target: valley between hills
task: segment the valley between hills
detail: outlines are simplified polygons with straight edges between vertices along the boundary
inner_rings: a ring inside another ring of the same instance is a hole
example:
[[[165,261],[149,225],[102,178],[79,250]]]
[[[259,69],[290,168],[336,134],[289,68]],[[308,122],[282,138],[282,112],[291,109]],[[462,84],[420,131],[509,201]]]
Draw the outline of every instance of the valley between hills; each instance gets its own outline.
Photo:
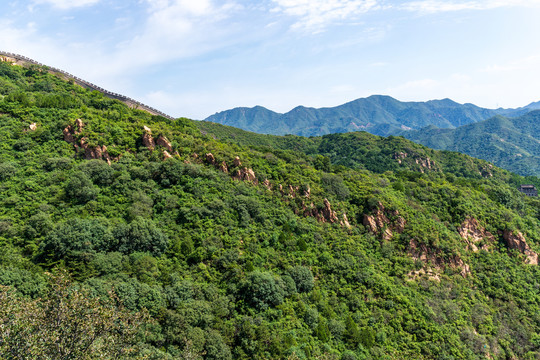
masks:
[[[537,175],[537,112],[491,113],[467,104],[471,118],[461,118],[464,109],[451,111],[437,124],[422,122],[419,113],[450,105],[448,101],[433,102],[410,114],[409,123],[389,123],[384,137],[362,131],[343,133],[325,125],[329,134],[310,136],[258,134],[217,123],[161,116],[81,85],[41,65],[0,61],[0,348],[0,357],[10,359],[405,359],[536,359],[540,356],[540,198],[522,195],[516,188],[526,183],[540,187]],[[483,160],[458,152],[462,145],[498,158]],[[391,98],[371,98],[380,107],[407,110]],[[444,152],[398,137],[403,125],[411,128],[407,134]],[[308,124],[308,116],[295,118],[295,125]],[[325,129],[323,125],[311,124],[304,129]],[[519,162],[519,170],[509,170],[511,163]],[[483,140],[484,147],[470,145]]]

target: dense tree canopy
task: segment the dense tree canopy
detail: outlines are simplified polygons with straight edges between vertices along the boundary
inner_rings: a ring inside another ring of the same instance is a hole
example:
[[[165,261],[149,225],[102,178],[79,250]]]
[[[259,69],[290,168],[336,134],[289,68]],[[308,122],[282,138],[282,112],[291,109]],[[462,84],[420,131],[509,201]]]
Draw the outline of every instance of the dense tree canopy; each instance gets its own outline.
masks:
[[[381,138],[361,132],[312,138],[259,136],[218,126],[201,132],[198,124],[187,119],[171,120],[151,115],[59,79],[40,68],[31,70],[0,62],[0,286],[0,299],[11,307],[0,307],[1,321],[10,323],[10,333],[2,332],[1,357],[21,358],[25,351],[43,351],[43,358],[58,358],[57,348],[21,346],[20,339],[47,336],[39,326],[46,323],[52,337],[60,334],[43,314],[62,310],[71,331],[80,318],[90,319],[80,324],[89,337],[100,327],[112,326],[88,348],[94,355],[120,349],[101,346],[120,333],[114,327],[138,318],[141,324],[121,349],[133,349],[150,359],[310,359],[511,359],[534,359],[540,357],[540,274],[534,258],[540,248],[540,200],[521,195],[515,188],[524,182],[540,184],[537,178],[525,179],[481,161],[457,153],[437,152],[397,137]],[[66,270],[75,282],[59,288],[47,281],[47,272]],[[69,301],[60,307],[57,294]],[[83,335],[78,344],[88,344]]]

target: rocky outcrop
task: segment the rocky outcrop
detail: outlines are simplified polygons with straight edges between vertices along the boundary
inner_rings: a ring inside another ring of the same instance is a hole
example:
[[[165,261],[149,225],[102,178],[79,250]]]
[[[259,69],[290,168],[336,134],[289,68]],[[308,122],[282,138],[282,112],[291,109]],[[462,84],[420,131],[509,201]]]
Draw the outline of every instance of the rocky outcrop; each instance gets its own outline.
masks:
[[[237,155],[233,161],[233,165],[236,167],[240,167],[242,164],[239,157]]]
[[[404,218],[400,216],[397,210],[388,213],[394,220],[390,220],[384,207],[380,201],[372,215],[364,214],[363,221],[363,225],[368,228],[368,230],[374,234],[379,235],[385,240],[389,240],[394,236],[394,232],[401,233],[405,230],[406,222]]]
[[[145,147],[151,151],[154,150],[155,146],[155,144],[154,140],[152,136],[152,132],[150,128],[146,126],[143,127],[144,132],[142,136],[142,142]]]
[[[407,153],[401,152],[397,152],[393,154],[393,159],[396,159],[399,164],[401,164],[403,159],[405,159],[408,155]]]
[[[219,170],[225,173],[228,173],[229,172],[228,167],[225,161],[222,161],[222,162],[219,167]]]
[[[163,135],[160,135],[154,140],[151,129],[147,126],[143,126],[142,144],[149,150],[153,151],[157,145],[163,148],[162,152],[163,152],[164,159],[172,158],[172,154],[173,150],[171,142]],[[175,154],[179,155],[177,151]]]
[[[339,221],[338,217],[336,212],[332,210],[330,202],[325,198],[324,201],[324,206],[321,212],[321,213],[323,217],[327,222],[334,223]]]
[[[468,249],[474,252],[481,250],[488,250],[490,245],[496,242],[495,237],[489,232],[484,229],[478,222],[475,218],[470,217],[463,222],[458,229],[458,232],[462,238],[462,239],[466,241]],[[478,248],[479,244],[483,241],[485,242]]]
[[[84,127],[84,124],[81,119],[76,119],[75,124],[73,125],[68,125],[63,131],[64,139],[65,141],[70,143],[75,144],[75,135],[79,135],[82,131]]]
[[[309,198],[311,194],[311,190],[308,184],[304,190],[303,196],[307,198]]]
[[[425,244],[419,242],[415,239],[412,239],[409,243],[408,253],[413,259],[425,263],[428,269],[434,269],[442,271],[447,267],[458,270],[463,277],[470,275],[470,268],[468,264],[466,264],[460,256],[455,254],[450,256],[443,254],[441,250],[436,248],[430,248]]]
[[[263,182],[263,184],[268,190],[272,190],[272,186],[269,180],[267,179],[266,178]]]
[[[292,187],[294,186],[290,185],[288,187],[288,196],[291,198],[296,198],[297,194],[298,189],[299,191],[299,186]]]
[[[414,281],[422,277],[427,277],[428,281],[429,280],[440,282],[442,280],[437,272],[437,271],[427,266],[419,270],[413,271],[412,271],[407,274],[407,280],[410,281]]]
[[[343,214],[343,218],[340,222],[341,226],[344,226],[349,229],[351,228],[351,226],[348,220],[346,213]]]
[[[35,122],[29,125],[29,129],[30,131],[34,131],[37,130],[37,123]]]
[[[393,237],[393,233],[388,226],[390,222],[386,216],[381,213],[376,214],[378,215],[368,215],[364,214],[363,225],[367,227],[372,234],[378,234],[381,232],[383,233],[381,235],[384,240],[389,240]]]
[[[164,136],[163,135],[159,135],[155,142],[156,145],[159,146],[163,147],[168,153],[172,153],[173,151],[172,145],[168,139]]]
[[[258,182],[257,178],[252,168],[243,167],[235,172],[235,174],[233,177],[234,179],[239,180],[251,182],[255,184],[259,183]]]
[[[90,146],[87,142],[87,138],[83,137],[77,143],[76,135],[80,135],[84,127],[84,123],[81,119],[77,119],[74,125],[69,125],[63,130],[64,140],[70,143],[74,146],[76,150],[81,150],[84,152],[84,156],[86,160],[95,159],[102,159],[107,161],[110,166],[111,162],[111,158],[107,151],[107,147],[105,145],[101,146]]]
[[[317,219],[317,221],[324,223],[337,223],[344,227],[351,228],[351,226],[348,220],[346,213],[343,213],[341,221],[337,213],[337,212],[333,210],[330,202],[328,199],[324,199],[323,206],[322,208],[317,208],[312,201],[308,207],[302,199],[300,210],[294,212],[298,213],[302,213],[306,217],[313,217]]]
[[[106,160],[110,166],[111,160],[110,156],[107,151],[107,147],[105,145],[101,146],[97,146],[93,147],[88,145],[85,138],[82,138],[80,143],[81,147],[84,151],[85,159],[89,160],[93,159]]]
[[[210,164],[216,166],[217,163],[213,154],[211,153],[207,153],[205,156],[205,161]]]
[[[503,239],[508,248],[516,250],[524,254],[526,258],[525,263],[533,265],[538,265],[538,254],[531,249],[527,243],[524,235],[520,232],[515,232],[508,230],[504,230],[502,233]]]
[[[69,126],[64,129],[63,132],[64,137],[64,141],[74,144],[75,143],[74,134],[74,133],[70,124]]]
[[[424,158],[420,158],[420,157],[415,159],[415,163],[421,166],[420,172],[424,172],[424,169],[430,170],[434,170],[435,168],[435,162],[430,159],[429,157]]]

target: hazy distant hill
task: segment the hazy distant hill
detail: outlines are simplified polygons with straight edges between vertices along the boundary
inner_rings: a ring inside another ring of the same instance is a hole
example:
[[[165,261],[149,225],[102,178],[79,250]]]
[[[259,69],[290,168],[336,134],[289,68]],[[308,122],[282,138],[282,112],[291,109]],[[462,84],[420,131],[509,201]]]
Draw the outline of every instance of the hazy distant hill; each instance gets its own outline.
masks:
[[[337,133],[357,131],[364,131],[383,136],[395,134],[403,130],[416,130],[431,125],[441,128],[453,128],[485,120],[496,115],[513,116],[519,116],[531,110],[540,108],[540,103],[533,103],[525,107],[514,109],[485,109],[472,104],[459,104],[449,99],[435,100],[424,102],[402,102],[388,96],[374,95],[367,98],[363,98],[335,107],[318,109],[300,106],[284,114],[277,113],[260,106],[252,108],[237,108],[217,113],[204,120],[236,127],[255,132],[280,135],[291,134],[306,136],[317,136],[332,133]]]
[[[453,129],[442,129],[430,127],[417,131],[403,132],[404,136],[414,141],[436,149],[457,151],[493,162],[497,165],[522,175],[540,175],[540,111],[533,111],[525,115],[515,118],[507,118],[499,116],[480,122]]]

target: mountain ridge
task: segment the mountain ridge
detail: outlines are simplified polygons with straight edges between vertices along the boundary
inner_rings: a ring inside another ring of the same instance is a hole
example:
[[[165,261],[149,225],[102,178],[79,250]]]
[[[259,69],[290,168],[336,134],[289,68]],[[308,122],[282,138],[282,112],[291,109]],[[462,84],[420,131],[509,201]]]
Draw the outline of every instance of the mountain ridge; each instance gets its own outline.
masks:
[[[251,108],[243,107],[218,112],[203,120],[241,128],[245,130],[261,133],[280,135],[291,134],[305,136],[315,136],[338,132],[346,132],[363,130],[376,135],[385,136],[396,134],[403,130],[418,130],[429,125],[434,125],[440,128],[454,128],[471,123],[485,120],[496,115],[513,116],[519,116],[531,110],[540,109],[540,102],[533,102],[526,106],[514,109],[486,109],[470,103],[460,104],[448,98],[421,102],[415,101],[403,102],[386,95],[371,95],[371,96],[350,101],[338,106],[317,108],[298,106],[285,113],[275,112],[259,105]],[[250,116],[256,109],[256,116]]]

